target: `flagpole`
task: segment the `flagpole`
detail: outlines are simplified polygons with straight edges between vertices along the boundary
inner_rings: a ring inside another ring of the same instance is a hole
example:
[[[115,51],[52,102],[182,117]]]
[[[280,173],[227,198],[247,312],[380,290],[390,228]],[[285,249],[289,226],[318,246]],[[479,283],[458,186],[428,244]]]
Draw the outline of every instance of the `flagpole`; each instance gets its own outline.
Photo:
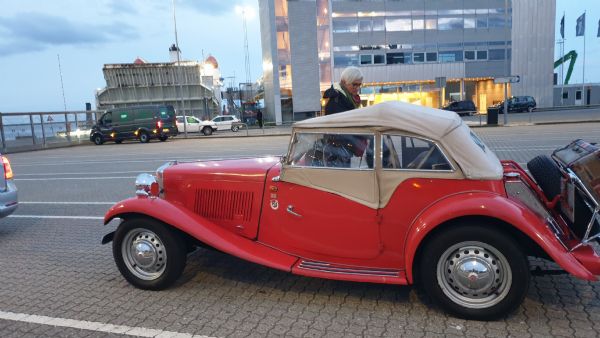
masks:
[[[583,101],[583,105],[586,105],[585,85],[585,74],[586,54],[586,36],[585,31],[586,11],[584,11],[583,30],[584,46],[583,65],[583,69],[582,73],[583,77],[582,85],[583,97],[582,95]]]

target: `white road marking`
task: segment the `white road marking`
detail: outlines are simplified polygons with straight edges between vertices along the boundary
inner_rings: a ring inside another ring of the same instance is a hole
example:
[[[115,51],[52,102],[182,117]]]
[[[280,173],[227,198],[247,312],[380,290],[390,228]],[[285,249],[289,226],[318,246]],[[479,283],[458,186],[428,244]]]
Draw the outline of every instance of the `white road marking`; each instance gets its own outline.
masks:
[[[160,330],[141,327],[136,327],[121,325],[115,325],[107,323],[69,319],[64,318],[52,317],[19,313],[0,311],[0,319],[4,320],[60,327],[77,329],[115,334],[132,335],[132,336],[165,338],[170,337],[210,338],[209,336],[201,335],[195,335],[171,331]]]
[[[6,217],[13,218],[26,218],[47,219],[72,219],[93,220],[102,220],[105,218],[101,216],[64,216],[42,215],[17,215],[13,214]]]
[[[60,180],[96,180],[117,179],[134,179],[137,177],[133,176],[116,176],[114,177],[74,177],[66,178],[68,177],[62,178],[15,178],[12,180],[17,181],[39,181]]]
[[[112,205],[118,203],[116,202],[74,202],[62,201],[64,202],[58,201],[51,202],[41,201],[19,201],[19,204],[40,204],[61,205],[63,204],[68,205]]]

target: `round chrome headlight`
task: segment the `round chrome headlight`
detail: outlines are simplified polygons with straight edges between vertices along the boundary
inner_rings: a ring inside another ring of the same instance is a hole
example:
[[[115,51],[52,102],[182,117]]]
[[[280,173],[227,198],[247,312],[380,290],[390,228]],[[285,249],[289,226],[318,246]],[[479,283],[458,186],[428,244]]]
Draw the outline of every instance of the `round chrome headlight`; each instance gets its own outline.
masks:
[[[150,174],[146,173],[142,173],[137,176],[135,181],[136,195],[139,196],[158,196],[159,191],[159,187],[157,182],[154,176]]]

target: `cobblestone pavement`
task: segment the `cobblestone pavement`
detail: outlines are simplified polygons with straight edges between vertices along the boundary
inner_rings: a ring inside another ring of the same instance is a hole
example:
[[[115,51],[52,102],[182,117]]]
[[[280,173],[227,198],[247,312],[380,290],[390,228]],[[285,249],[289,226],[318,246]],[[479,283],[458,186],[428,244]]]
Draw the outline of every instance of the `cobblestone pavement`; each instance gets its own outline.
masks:
[[[357,336],[384,337],[594,337],[600,335],[600,283],[591,283],[566,275],[534,276],[525,302],[515,313],[499,321],[489,322],[468,321],[451,317],[435,307],[416,288],[323,280],[296,276],[260,266],[211,250],[199,250],[190,255],[184,274],[172,288],[158,292],[145,291],[134,288],[123,279],[114,264],[110,245],[100,246],[100,238],[116,226],[116,222],[102,227],[100,218],[111,203],[133,195],[133,178],[137,172],[150,171],[168,159],[284,153],[288,136],[266,138],[181,140],[164,143],[110,145],[98,147],[82,147],[15,154],[11,156],[22,203],[14,216],[0,221],[0,336],[5,337],[90,337],[198,335],[226,337],[262,337],[266,336],[313,337],[352,337]],[[523,164],[536,154],[545,153],[577,137],[600,142],[600,124],[551,126],[482,128],[476,131],[501,158],[511,158]],[[33,315],[43,319],[38,321],[21,321],[8,318],[11,313]],[[535,261],[531,263],[547,266],[547,262]]]

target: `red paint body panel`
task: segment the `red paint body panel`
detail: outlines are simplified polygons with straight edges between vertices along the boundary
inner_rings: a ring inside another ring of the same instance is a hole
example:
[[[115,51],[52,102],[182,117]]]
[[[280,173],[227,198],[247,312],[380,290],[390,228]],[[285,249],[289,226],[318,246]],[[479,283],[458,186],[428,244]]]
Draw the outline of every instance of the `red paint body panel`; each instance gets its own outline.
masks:
[[[594,251],[590,246],[582,246],[573,251],[572,253],[579,262],[584,266],[593,274],[600,277],[600,258]]]
[[[511,224],[536,242],[558,264],[566,271],[581,279],[590,280],[596,280],[593,274],[577,261],[574,256],[568,253],[542,219],[530,210],[521,205],[514,202],[503,196],[487,192],[476,192],[468,194],[453,195],[439,201],[431,206],[416,219],[405,242],[406,248],[406,266],[412,266],[415,254],[421,242],[431,230],[441,223],[458,217],[476,215],[486,216],[498,219]],[[407,276],[409,283],[413,281],[412,269],[407,269]]]
[[[163,172],[164,188],[164,197],[170,202],[181,206],[212,221],[217,225],[251,239],[256,239],[257,235],[266,173],[274,164],[278,163],[279,158],[269,157],[264,158],[181,163],[168,168]]]
[[[273,182],[272,178],[278,175],[280,167],[276,166],[270,171],[267,180],[267,192],[272,187],[278,191],[268,193],[263,202],[259,240],[294,255],[321,261],[349,264],[356,264],[376,258],[382,252],[380,234],[377,222],[377,211],[335,194],[287,182]],[[287,211],[288,206],[293,206],[293,210],[300,216],[295,216]],[[276,209],[271,206],[271,201],[277,201],[278,205]]]
[[[175,227],[206,244],[231,255],[259,264],[280,270],[290,272],[292,266],[296,263],[297,258],[266,246],[258,242],[247,239],[223,228],[183,207],[175,205],[162,199],[140,197],[125,200],[118,203],[109,209],[104,218],[105,223],[123,214],[133,213],[145,215],[159,220]]]

